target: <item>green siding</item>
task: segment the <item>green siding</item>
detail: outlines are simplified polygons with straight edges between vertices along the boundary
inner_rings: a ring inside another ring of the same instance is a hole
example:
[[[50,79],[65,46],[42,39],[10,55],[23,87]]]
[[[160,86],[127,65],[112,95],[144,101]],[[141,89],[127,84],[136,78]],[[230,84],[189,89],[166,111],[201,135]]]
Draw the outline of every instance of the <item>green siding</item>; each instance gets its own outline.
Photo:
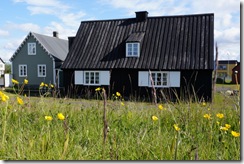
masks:
[[[29,81],[29,85],[33,85],[34,86],[38,85],[42,82],[47,83],[54,83],[53,78],[53,62],[52,58],[48,55],[48,53],[44,51],[40,44],[37,43],[33,37],[34,36],[30,36],[24,44],[20,49],[14,58],[12,62],[13,72],[13,78],[17,80],[21,83],[22,83],[25,78],[23,77],[19,77],[19,66],[20,64],[24,64],[27,65],[27,78]],[[38,70],[37,65],[40,64],[45,64],[46,66],[46,77],[38,77]],[[28,43],[32,43],[35,42],[36,44],[36,55],[28,55]]]

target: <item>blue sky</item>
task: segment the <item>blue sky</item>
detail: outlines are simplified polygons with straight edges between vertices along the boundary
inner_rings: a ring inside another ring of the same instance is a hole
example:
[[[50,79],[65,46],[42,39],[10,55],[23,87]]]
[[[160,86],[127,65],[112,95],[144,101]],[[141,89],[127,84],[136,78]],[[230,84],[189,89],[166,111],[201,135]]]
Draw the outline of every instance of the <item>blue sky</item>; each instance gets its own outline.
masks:
[[[81,21],[107,19],[115,19],[135,17],[135,11],[148,11],[148,16],[186,15],[190,14],[211,13],[215,13],[214,32],[214,36],[215,40],[218,44],[219,52],[219,59],[230,60],[236,60],[240,61],[240,1],[236,0],[156,0],[1,0],[0,13],[0,57],[6,62],[10,62],[8,61],[30,31],[51,36],[53,31],[58,31],[60,38],[65,39],[69,36],[74,36],[78,29]]]

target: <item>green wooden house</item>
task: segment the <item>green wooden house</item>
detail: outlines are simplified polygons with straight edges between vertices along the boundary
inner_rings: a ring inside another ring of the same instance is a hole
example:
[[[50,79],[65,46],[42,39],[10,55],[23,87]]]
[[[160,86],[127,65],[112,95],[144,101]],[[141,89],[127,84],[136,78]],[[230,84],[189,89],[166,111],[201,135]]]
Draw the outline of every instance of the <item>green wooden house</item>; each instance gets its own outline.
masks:
[[[47,36],[31,32],[27,36],[18,48],[13,55],[10,60],[12,63],[12,75],[13,79],[18,80],[16,81],[23,82],[25,78],[29,81],[28,85],[34,88],[39,87],[40,83],[43,82],[47,84],[53,84],[57,87],[62,87],[62,71],[60,68],[67,55],[68,51],[68,40],[63,40],[58,37],[58,32],[54,31],[52,36]]]

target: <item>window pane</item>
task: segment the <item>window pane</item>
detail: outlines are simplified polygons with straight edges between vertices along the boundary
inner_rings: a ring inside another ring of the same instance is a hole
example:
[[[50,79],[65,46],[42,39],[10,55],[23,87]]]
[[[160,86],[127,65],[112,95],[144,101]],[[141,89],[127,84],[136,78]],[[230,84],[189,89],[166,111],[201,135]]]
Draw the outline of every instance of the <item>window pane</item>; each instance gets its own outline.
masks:
[[[93,84],[94,84],[94,72],[90,72],[90,83]]]
[[[156,76],[155,78],[156,74],[155,73],[151,73],[152,78],[153,82],[153,85],[155,85],[156,81]]]
[[[162,77],[161,78],[161,73],[157,73],[157,83],[156,83],[159,87],[161,85]]]
[[[95,75],[95,84],[99,84],[99,72],[96,72]]]
[[[128,55],[131,56],[132,54],[132,44],[128,44]]]
[[[89,72],[86,72],[85,75],[85,83],[88,84],[89,84]]]
[[[162,78],[163,82],[163,85],[167,85],[167,73],[163,73],[163,80]]]
[[[133,54],[134,56],[138,56],[138,44],[133,44]]]

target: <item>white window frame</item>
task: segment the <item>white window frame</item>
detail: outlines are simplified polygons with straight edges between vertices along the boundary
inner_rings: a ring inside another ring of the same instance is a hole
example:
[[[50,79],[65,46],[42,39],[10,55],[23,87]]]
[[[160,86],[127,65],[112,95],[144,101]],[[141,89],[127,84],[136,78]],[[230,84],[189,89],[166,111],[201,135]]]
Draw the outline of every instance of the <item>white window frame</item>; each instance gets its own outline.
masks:
[[[36,43],[28,43],[28,55],[36,55]]]
[[[46,69],[46,65],[44,64],[38,64],[37,67],[37,73],[38,77],[46,77],[46,73],[47,73]],[[41,66],[41,71],[40,69]]]
[[[100,85],[100,72],[98,71],[84,71],[84,85]],[[97,79],[98,81],[98,82],[96,81]],[[91,77],[93,76],[94,78]],[[88,74],[88,78],[87,76]]]
[[[19,77],[27,77],[27,65],[21,64],[23,65],[19,65]]]
[[[151,74],[149,72],[149,83],[152,88],[152,83],[153,81],[153,86],[156,87],[169,87],[169,72],[161,71],[152,71]],[[162,76],[166,75],[165,76],[165,77]]]
[[[138,42],[129,42],[131,43],[126,43],[126,57],[139,57],[140,55],[140,43]],[[137,53],[135,53],[136,51],[135,50],[135,46],[137,46]],[[129,47],[131,44],[131,50]],[[130,52],[132,53],[129,53]]]

